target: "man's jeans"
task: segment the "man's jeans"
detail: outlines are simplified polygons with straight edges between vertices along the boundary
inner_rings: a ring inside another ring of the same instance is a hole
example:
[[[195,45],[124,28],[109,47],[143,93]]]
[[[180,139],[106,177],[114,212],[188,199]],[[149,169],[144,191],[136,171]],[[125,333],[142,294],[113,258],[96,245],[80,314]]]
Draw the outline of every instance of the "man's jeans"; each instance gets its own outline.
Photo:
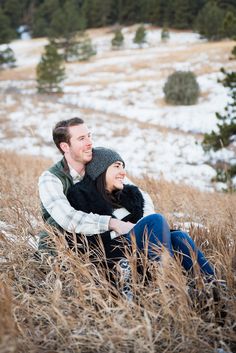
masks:
[[[141,252],[147,250],[149,258],[159,260],[160,258],[160,251],[154,251],[160,249],[164,246],[169,252],[172,257],[176,253],[181,254],[183,268],[188,271],[192,269],[193,263],[191,256],[191,248],[196,255],[196,258],[202,272],[207,275],[214,276],[214,270],[204,255],[197,247],[191,237],[186,233],[180,230],[175,230],[171,231],[165,218],[160,214],[152,214],[141,219],[130,232],[124,235],[131,244],[131,237],[134,233],[137,247]]]

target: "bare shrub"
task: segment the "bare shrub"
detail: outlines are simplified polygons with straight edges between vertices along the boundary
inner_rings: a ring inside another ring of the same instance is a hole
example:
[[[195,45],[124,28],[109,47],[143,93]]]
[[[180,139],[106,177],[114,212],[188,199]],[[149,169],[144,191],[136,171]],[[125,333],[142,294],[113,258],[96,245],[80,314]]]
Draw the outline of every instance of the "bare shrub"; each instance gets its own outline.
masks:
[[[166,102],[171,104],[178,105],[191,105],[196,103],[198,99],[200,90],[195,76],[193,72],[177,71],[168,77],[163,89],[165,96]]]

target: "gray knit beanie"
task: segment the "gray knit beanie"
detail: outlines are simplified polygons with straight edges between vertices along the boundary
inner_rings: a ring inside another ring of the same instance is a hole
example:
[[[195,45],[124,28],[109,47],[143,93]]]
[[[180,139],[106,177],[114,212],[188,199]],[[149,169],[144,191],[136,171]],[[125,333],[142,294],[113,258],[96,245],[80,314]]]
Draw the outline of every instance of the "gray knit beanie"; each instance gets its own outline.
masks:
[[[94,180],[106,170],[109,166],[118,161],[121,161],[125,167],[125,164],[123,160],[119,154],[117,152],[110,149],[101,147],[98,147],[93,149],[93,155],[92,159],[86,166],[86,171],[89,176]]]

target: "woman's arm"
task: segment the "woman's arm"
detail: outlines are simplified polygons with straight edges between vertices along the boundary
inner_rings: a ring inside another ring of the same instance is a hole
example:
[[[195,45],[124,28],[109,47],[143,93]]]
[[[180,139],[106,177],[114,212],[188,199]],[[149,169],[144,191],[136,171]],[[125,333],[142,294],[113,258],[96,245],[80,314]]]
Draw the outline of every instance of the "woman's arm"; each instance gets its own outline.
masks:
[[[141,189],[139,187],[139,189],[142,194],[144,200],[143,217],[144,217],[151,214],[155,213],[154,205],[152,200],[150,196],[147,192],[145,192]],[[125,180],[125,184],[128,184],[135,185],[131,180],[126,177]]]

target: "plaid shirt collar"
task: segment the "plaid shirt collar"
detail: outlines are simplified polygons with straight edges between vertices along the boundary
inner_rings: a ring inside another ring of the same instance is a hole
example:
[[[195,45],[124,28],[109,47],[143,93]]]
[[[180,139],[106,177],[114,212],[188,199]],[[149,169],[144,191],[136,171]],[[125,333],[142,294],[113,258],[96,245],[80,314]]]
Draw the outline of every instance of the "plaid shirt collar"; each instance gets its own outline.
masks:
[[[70,174],[73,180],[73,182],[74,184],[82,180],[84,176],[85,175],[80,175],[72,166],[68,164]]]

